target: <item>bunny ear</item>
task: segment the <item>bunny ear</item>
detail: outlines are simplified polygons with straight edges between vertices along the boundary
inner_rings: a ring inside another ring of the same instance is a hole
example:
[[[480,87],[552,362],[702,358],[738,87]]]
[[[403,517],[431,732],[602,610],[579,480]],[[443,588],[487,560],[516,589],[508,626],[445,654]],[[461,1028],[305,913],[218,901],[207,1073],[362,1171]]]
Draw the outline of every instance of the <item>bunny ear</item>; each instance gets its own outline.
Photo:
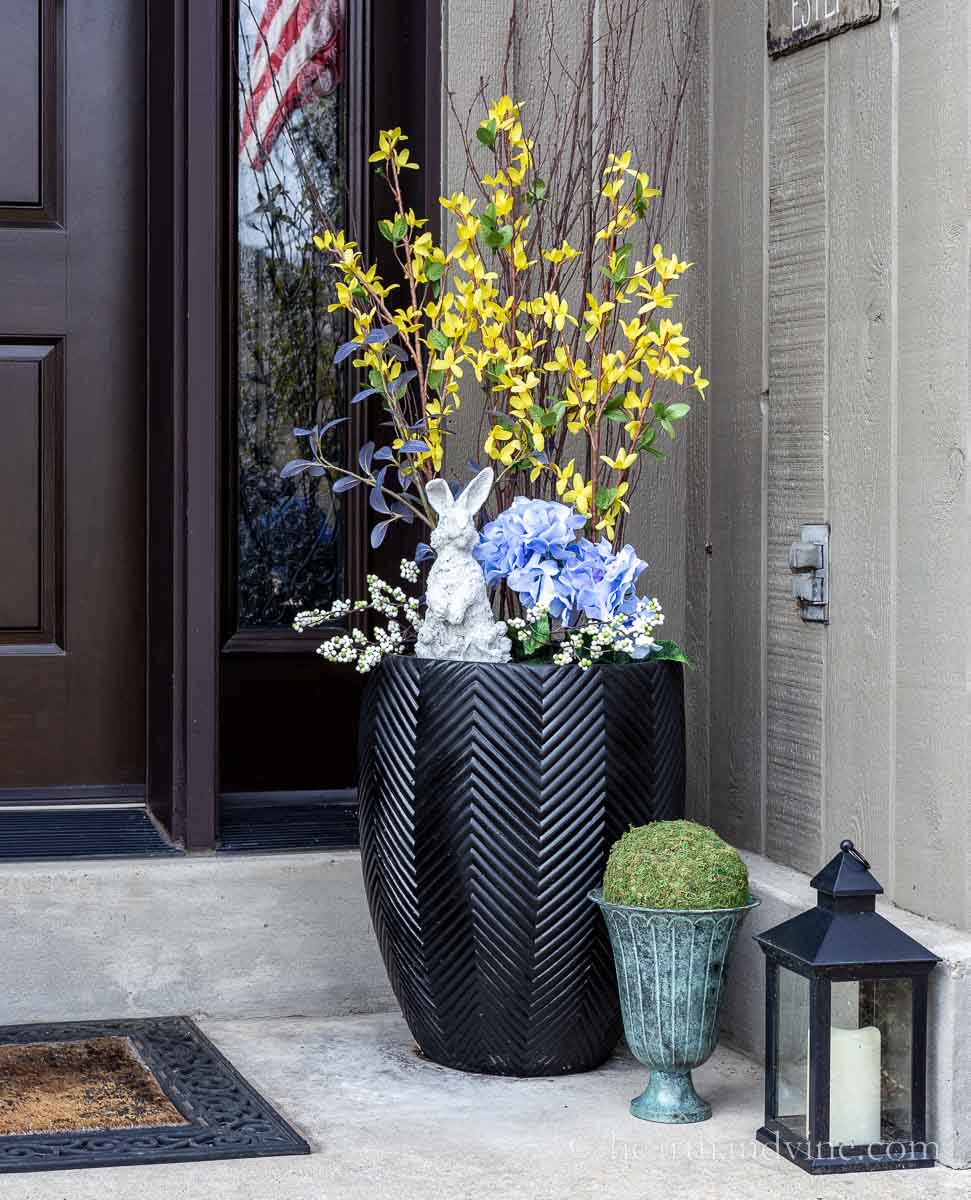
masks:
[[[487,500],[494,482],[494,471],[492,467],[486,467],[477,474],[460,495],[457,502],[461,504],[470,519],[475,515]]]
[[[425,484],[425,491],[428,499],[435,512],[441,515],[451,508],[453,503],[452,493],[446,481],[436,477]]]

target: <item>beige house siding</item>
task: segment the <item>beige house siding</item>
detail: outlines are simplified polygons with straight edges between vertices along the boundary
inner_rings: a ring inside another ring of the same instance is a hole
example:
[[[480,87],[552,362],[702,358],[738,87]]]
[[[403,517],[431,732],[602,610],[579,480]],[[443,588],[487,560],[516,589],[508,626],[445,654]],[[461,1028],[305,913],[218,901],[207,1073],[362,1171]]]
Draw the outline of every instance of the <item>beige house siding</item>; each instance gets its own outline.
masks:
[[[887,0],[880,22],[773,62],[766,57],[763,13],[745,0],[720,0],[713,12],[711,209],[713,597],[710,642],[712,822],[741,843],[800,870],[815,870],[844,835],[863,845],[892,899],[909,910],[959,925],[970,925],[968,776],[969,608],[967,453],[969,313],[969,10],[964,0]],[[786,553],[804,521],[831,522],[832,592],[829,627],[804,624],[790,599]]]
[[[846,835],[862,845],[893,901],[925,916],[971,928],[971,807],[968,746],[971,621],[967,482],[969,297],[969,84],[971,11],[965,0],[886,0],[881,21],[774,61],[767,57],[764,6],[747,0],[719,0],[709,6],[705,52],[688,105],[680,159],[684,172],[671,244],[700,265],[686,294],[697,356],[713,380],[708,406],[696,405],[679,446],[642,495],[631,535],[651,564],[650,587],[665,601],[670,631],[696,654],[700,668],[689,676],[689,807],[738,844],[805,872],[814,871]],[[445,0],[444,83],[464,113],[484,77],[495,93],[513,0]],[[790,597],[787,552],[803,521],[832,524],[831,624],[803,624]],[[466,163],[455,121],[446,114],[444,177],[450,187],[462,186]],[[527,39],[509,87],[525,99],[546,66]],[[556,0],[565,57],[589,0]],[[678,18],[685,0],[653,0],[642,19]],[[640,93],[648,106],[658,66],[645,57]],[[467,425],[462,440],[474,446],[476,431]],[[547,5],[531,0],[533,22]]]

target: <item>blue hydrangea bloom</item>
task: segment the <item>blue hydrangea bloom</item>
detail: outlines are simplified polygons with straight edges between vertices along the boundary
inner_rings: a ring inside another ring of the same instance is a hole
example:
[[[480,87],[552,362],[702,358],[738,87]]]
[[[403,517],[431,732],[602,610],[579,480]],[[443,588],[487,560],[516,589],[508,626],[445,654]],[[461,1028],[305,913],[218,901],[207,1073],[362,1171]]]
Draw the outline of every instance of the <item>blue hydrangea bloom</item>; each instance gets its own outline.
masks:
[[[557,581],[557,589],[567,605],[562,620],[565,626],[573,625],[582,614],[592,620],[606,621],[620,614],[634,612],[637,604],[636,581],[647,564],[637,556],[632,546],[626,545],[616,553],[606,539],[595,544],[586,539],[576,542],[576,550],[563,562]]]
[[[561,572],[565,561],[555,558],[544,558],[538,553],[534,553],[524,566],[511,571],[507,578],[508,585],[517,595],[524,608],[541,605],[547,608],[554,619],[560,619],[571,607],[572,598],[564,590],[561,579]],[[566,550],[563,555],[572,557],[572,550]]]
[[[484,569],[487,585],[509,578],[512,572],[524,568],[536,555],[540,559],[556,559],[564,555],[575,542],[577,532],[586,521],[570,507],[561,503],[517,496],[510,506],[484,527],[474,554]]]
[[[566,626],[573,626],[582,615],[592,620],[606,621],[620,614],[634,614],[637,608],[636,581],[646,566],[629,544],[616,553],[606,539],[597,544],[576,535],[586,520],[565,504],[516,497],[510,506],[483,529],[474,554],[482,566],[488,585],[505,579],[525,608],[542,605]]]

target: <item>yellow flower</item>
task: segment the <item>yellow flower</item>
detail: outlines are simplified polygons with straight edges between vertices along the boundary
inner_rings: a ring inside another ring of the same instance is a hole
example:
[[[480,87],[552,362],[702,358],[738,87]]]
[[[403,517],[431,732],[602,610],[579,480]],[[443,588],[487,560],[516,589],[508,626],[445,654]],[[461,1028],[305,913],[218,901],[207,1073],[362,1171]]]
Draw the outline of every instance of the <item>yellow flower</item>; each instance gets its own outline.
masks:
[[[697,367],[694,373],[692,386],[698,391],[699,395],[703,396],[705,390],[709,385],[710,381],[702,377],[702,371],[700,367]]]
[[[501,217],[506,215],[511,212],[513,205],[513,197],[511,193],[500,188],[493,193],[492,202],[494,204],[497,217]]]
[[[353,287],[341,282],[337,282],[336,286],[337,302],[328,305],[327,312],[333,312],[339,309],[352,309],[354,301],[354,291]]]
[[[554,359],[543,363],[544,370],[551,373],[564,372],[571,370],[571,366],[569,354],[566,348],[562,346],[557,346],[554,352]]]
[[[562,498],[565,503],[570,504],[582,515],[589,516],[593,509],[593,484],[585,482],[579,473],[574,473],[571,484],[562,492]]]
[[[625,335],[630,342],[635,342],[644,334],[649,330],[640,320],[638,316],[627,322],[621,320],[620,325]]]
[[[615,173],[626,173],[629,167],[632,157],[632,152],[628,150],[619,155],[612,153],[608,154],[608,166],[604,169],[604,174]]]
[[[503,443],[508,442],[512,437],[512,432],[497,423],[490,431],[484,443],[484,448],[487,455],[494,460],[498,460],[503,449]]]
[[[567,322],[577,326],[577,320],[570,314],[568,301],[560,298],[556,292],[545,292],[541,302],[537,301],[535,311],[543,316],[544,322],[548,328],[555,328],[559,333],[563,331]]]
[[[543,252],[543,257],[555,265],[578,256],[581,252],[574,248],[565,239],[561,246],[557,248]]]
[[[638,310],[639,315],[644,315],[658,308],[669,309],[673,306],[673,301],[677,298],[677,294],[666,293],[663,281],[659,281],[653,288],[649,286],[640,291],[640,297],[645,298],[645,302]]]
[[[431,365],[431,370],[444,371],[448,375],[457,378],[463,378],[463,371],[460,364],[463,360],[461,355],[457,355],[454,347],[449,345],[441,356],[432,360]]]
[[[650,186],[650,179],[646,172],[639,171],[635,173],[635,179],[641,186],[641,197],[645,199],[653,198],[662,194],[662,190],[658,188]]]
[[[637,454],[620,449],[615,457],[611,457],[607,455],[601,455],[601,461],[618,471],[625,471],[630,469],[637,461]]]
[[[516,103],[507,95],[503,95],[488,108],[489,117],[496,121],[498,128],[505,130],[511,129],[519,119],[521,105]]]
[[[600,330],[604,319],[609,312],[614,309],[615,305],[613,301],[598,302],[592,294],[587,291],[586,296],[588,306],[583,315],[586,326],[585,339],[589,344]]]
[[[689,262],[680,262],[675,254],[670,258],[665,258],[660,244],[656,244],[653,248],[654,262],[654,268],[659,277],[664,280],[670,280],[678,277],[690,268],[693,264]]]
[[[399,331],[406,334],[419,331],[422,327],[422,311],[410,305],[407,309],[399,308],[394,311],[392,319]]]
[[[565,466],[560,466],[554,463],[550,464],[551,469],[557,474],[557,481],[555,486],[556,494],[562,497],[569,486],[575,467],[575,459],[571,459]]]
[[[521,237],[517,237],[513,244],[513,266],[516,271],[525,271],[531,266],[535,264],[536,260],[529,260]]]

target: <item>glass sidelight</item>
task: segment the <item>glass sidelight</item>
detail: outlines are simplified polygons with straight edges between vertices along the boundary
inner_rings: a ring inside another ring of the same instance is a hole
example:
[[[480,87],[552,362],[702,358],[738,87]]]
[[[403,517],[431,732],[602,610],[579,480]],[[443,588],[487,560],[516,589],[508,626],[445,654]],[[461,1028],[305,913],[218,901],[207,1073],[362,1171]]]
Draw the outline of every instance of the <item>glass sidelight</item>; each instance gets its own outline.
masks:
[[[340,313],[328,311],[334,300],[333,279],[313,241],[323,211],[338,225],[344,221],[344,170],[347,133],[343,14],[341,0],[239,0],[237,39],[238,142],[236,147],[235,396],[234,428],[235,510],[235,628],[240,631],[289,627],[296,607],[326,606],[344,591],[343,509],[327,478],[308,474],[281,480],[280,468],[302,451],[292,429],[325,424],[343,415],[344,394],[332,363],[335,346],[343,340]],[[329,431],[338,455],[343,424]]]

